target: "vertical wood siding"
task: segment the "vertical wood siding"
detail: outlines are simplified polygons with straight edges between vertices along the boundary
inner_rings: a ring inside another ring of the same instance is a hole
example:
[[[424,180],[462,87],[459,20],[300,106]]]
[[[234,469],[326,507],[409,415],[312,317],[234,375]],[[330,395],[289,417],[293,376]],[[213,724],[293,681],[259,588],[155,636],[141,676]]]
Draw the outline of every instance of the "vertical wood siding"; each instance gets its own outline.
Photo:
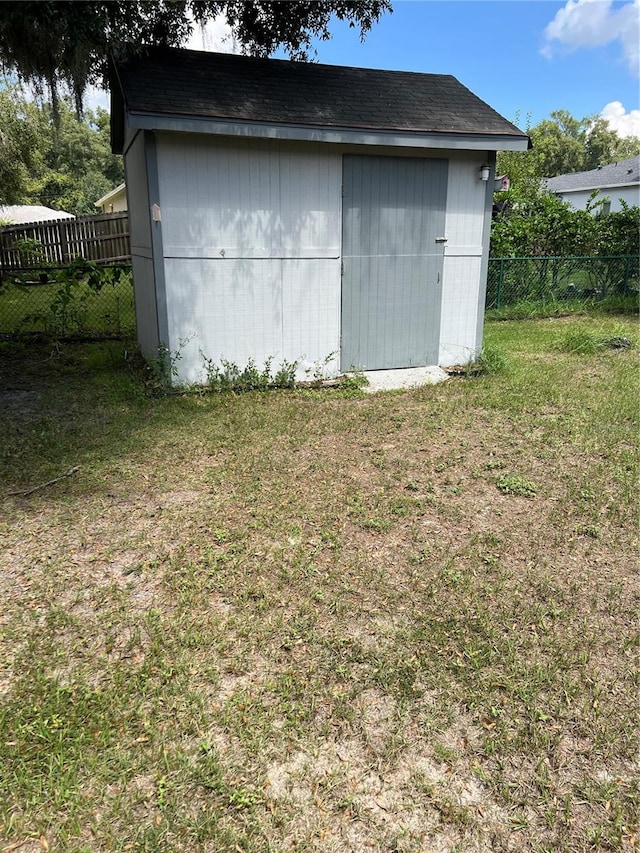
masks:
[[[125,166],[129,205],[129,222],[131,237],[131,256],[134,279],[134,290],[138,340],[142,354],[147,358],[157,357],[160,343],[158,329],[157,300],[152,252],[150,212],[144,137],[144,133],[140,131],[131,144],[125,157]]]
[[[146,358],[152,359],[158,356],[159,341],[153,263],[152,259],[132,254],[132,266],[134,281],[134,292],[138,341],[142,355]]]
[[[149,200],[146,163],[144,143],[144,132],[140,131],[131,144],[125,156],[126,183],[128,188],[131,253],[151,257],[151,238]]]
[[[273,356],[276,366],[284,360],[300,360],[299,377],[332,354],[326,373],[336,373],[340,367],[341,326],[342,156],[350,151],[342,146],[311,146],[272,140],[223,139],[187,134],[159,133],[156,140],[167,314],[169,319],[168,348],[181,351],[180,378],[183,382],[204,380],[203,354],[219,362],[223,357],[243,367],[251,357],[259,364]],[[478,339],[478,310],[486,185],[477,178],[481,159],[477,153],[438,152],[438,157],[449,159],[445,231],[448,241],[443,262],[442,284],[437,309],[441,313],[436,334],[441,346],[431,359],[445,365],[468,359],[482,343]],[[141,335],[149,344],[154,326],[153,267],[141,261],[151,256],[148,197],[142,150],[135,141],[128,155],[132,227],[137,306],[143,319]],[[397,327],[398,341],[405,334]]]
[[[442,366],[464,363],[472,359],[482,344],[476,338],[478,301],[479,297],[481,264],[481,256],[445,257],[444,283],[442,298],[440,345],[438,363]]]
[[[474,357],[482,342],[478,340],[478,309],[480,289],[485,286],[480,279],[484,236],[485,204],[487,184],[479,179],[479,168],[482,163],[481,153],[472,152],[465,156],[451,159],[449,167],[446,224],[445,228],[447,239],[444,262],[440,338],[438,363],[443,366],[466,362]]]
[[[447,160],[437,159],[366,156],[344,156],[342,332],[342,369],[347,370],[353,366],[368,370],[433,365],[438,357],[443,249],[436,239],[444,235],[447,186]]]
[[[335,217],[340,191],[339,157],[330,155],[315,147],[310,148],[281,143],[239,139],[215,141],[208,137],[164,134],[160,137],[159,152],[164,250],[166,257],[235,258],[338,257],[340,253],[340,231]]]
[[[304,378],[304,370],[339,350],[340,322],[340,235],[341,157],[325,148],[255,140],[213,140],[209,137],[161,134],[158,141],[158,163],[171,350],[181,349],[181,379],[194,382],[203,379],[203,354],[219,362],[222,357],[243,367],[251,357],[259,364],[271,356],[276,367],[284,360],[300,362],[299,377]],[[327,367],[335,373],[337,363]]]

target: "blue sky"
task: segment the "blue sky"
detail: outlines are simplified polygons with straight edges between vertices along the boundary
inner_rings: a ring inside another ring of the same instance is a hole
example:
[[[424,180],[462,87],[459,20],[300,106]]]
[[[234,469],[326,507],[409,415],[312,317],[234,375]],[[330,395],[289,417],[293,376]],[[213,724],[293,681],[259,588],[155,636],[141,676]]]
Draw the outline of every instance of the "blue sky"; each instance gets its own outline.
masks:
[[[510,120],[519,112],[522,125],[529,113],[534,124],[556,109],[567,109],[577,117],[601,113],[606,104],[621,102],[626,114],[638,109],[638,3],[572,0],[568,3],[539,0],[395,0],[393,14],[385,16],[361,44],[356,31],[336,23],[331,41],[318,44],[318,61],[380,68],[452,74]]]
[[[317,44],[317,62],[422,72],[451,74],[511,121],[519,114],[519,125],[524,128],[529,114],[532,125],[547,117],[553,109],[568,109],[576,118],[604,113],[620,135],[640,135],[639,77],[640,73],[640,0],[456,0],[392,0],[393,13],[385,15],[361,44],[357,31],[337,22],[332,27],[333,39]],[[198,49],[234,51],[234,46],[223,20],[216,20],[202,34],[197,27],[187,47]]]

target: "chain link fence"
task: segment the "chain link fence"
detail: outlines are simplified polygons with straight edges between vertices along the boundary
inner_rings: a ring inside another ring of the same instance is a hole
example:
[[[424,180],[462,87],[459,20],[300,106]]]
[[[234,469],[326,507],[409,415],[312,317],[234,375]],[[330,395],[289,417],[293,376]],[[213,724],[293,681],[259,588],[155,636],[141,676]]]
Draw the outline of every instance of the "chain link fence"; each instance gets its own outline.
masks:
[[[65,267],[33,267],[9,271],[0,269],[0,334],[6,336],[42,334],[59,338],[93,338],[124,337],[135,334],[136,327],[132,273],[130,265],[114,265],[104,266],[78,259]]]
[[[32,267],[16,271],[0,270],[0,336],[40,334],[62,338],[91,338],[124,337],[135,335],[136,325],[132,273],[130,265],[99,265],[80,260],[64,267]],[[640,289],[640,255],[608,257],[551,257],[493,258],[489,259],[486,309],[500,309],[520,303],[562,302],[577,301],[592,302],[615,296],[639,295]]]
[[[490,258],[488,271],[486,309],[498,309],[524,302],[559,302],[581,300],[587,302],[599,301],[611,297],[637,294],[640,286],[640,255],[605,257],[536,257]]]

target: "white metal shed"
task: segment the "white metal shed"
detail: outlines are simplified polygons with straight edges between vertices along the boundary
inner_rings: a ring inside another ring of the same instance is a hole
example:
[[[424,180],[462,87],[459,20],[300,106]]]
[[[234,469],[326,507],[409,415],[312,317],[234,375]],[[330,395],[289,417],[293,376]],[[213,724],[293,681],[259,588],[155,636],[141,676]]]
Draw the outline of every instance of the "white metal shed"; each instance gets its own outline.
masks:
[[[112,143],[125,157],[139,342],[144,356],[153,358],[161,345],[180,355],[178,380],[195,383],[204,377],[203,357],[237,363],[298,361],[300,374],[321,363],[329,376],[353,367],[368,370],[466,362],[481,348],[495,153],[499,149],[526,150],[530,139],[450,76],[348,68],[170,49],[155,49],[114,68],[112,91]]]

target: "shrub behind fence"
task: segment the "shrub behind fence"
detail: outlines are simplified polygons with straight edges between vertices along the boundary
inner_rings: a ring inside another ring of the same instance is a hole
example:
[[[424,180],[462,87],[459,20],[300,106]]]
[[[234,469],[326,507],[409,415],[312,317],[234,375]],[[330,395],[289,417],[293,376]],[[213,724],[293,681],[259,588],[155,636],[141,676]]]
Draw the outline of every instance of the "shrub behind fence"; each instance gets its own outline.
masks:
[[[624,296],[637,292],[640,284],[640,255],[604,257],[548,257],[490,258],[488,271],[486,309],[498,309],[521,302],[545,302],[577,300],[592,301],[614,296]]]

